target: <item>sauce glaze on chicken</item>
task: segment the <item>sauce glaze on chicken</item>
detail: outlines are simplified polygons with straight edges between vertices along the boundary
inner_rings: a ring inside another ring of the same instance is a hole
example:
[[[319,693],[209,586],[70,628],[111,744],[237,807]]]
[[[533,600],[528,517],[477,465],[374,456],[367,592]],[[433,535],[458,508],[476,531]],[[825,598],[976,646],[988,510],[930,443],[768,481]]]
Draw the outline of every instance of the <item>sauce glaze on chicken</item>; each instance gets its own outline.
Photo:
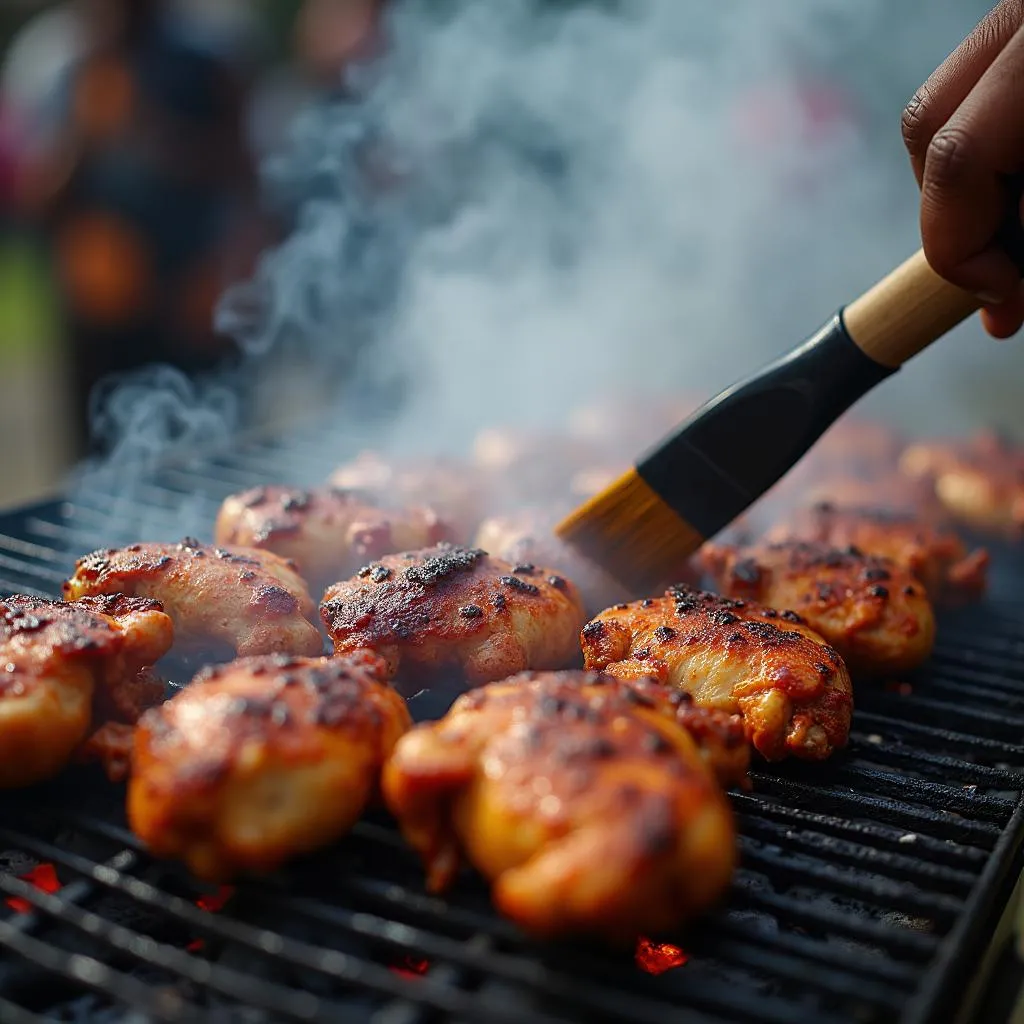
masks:
[[[713,903],[729,883],[735,862],[735,834],[730,807],[699,750],[697,737],[682,725],[664,689],[648,680],[631,683],[594,673],[526,673],[462,695],[441,721],[417,727],[399,741],[383,775],[384,796],[408,841],[423,856],[431,890],[442,891],[453,882],[463,855],[491,882],[495,906],[529,933],[546,938],[565,935],[599,936],[614,943],[634,941],[638,933],[668,930]],[[743,750],[740,733],[734,732],[734,749]]]
[[[664,597],[613,606],[590,621],[581,632],[585,667],[624,679],[651,677],[664,684],[691,694],[697,705],[742,714],[748,740],[769,761],[789,756],[822,761],[847,742],[853,706],[850,676],[841,656],[795,612],[770,610],[753,602],[727,598],[682,586],[670,589]]]
[[[513,564],[490,556],[481,550],[442,545],[421,551],[389,555],[365,567],[358,574],[327,589],[320,612],[338,655],[360,648],[372,649],[386,659],[391,674],[413,684],[480,685],[526,669],[565,668],[578,658],[578,632],[586,617],[576,585],[552,570],[529,564]]]
[[[216,547],[188,538],[177,544],[148,543],[97,551],[78,560],[74,574],[63,586],[67,600],[115,593],[157,599],[174,622],[176,644],[200,649],[213,643],[228,648],[240,656],[271,653],[311,655],[322,653],[323,643],[317,628],[310,620],[316,610],[307,588],[291,563],[270,552],[231,547]]]
[[[357,820],[378,791],[381,767],[398,739],[412,723],[405,703],[384,681],[384,664],[366,651],[347,658],[305,658],[277,655],[247,658],[206,670],[167,703],[145,714],[136,732],[128,805],[129,824],[156,856],[182,859],[198,877],[222,883],[240,872],[272,872],[290,857],[309,852],[338,838]]]
[[[161,697],[140,673],[164,655],[173,643],[173,624],[156,601],[118,596],[90,598],[68,603],[17,595],[0,599],[0,725],[0,788],[25,786],[48,778],[60,772],[93,729],[102,727],[105,715],[130,719],[146,704]]]

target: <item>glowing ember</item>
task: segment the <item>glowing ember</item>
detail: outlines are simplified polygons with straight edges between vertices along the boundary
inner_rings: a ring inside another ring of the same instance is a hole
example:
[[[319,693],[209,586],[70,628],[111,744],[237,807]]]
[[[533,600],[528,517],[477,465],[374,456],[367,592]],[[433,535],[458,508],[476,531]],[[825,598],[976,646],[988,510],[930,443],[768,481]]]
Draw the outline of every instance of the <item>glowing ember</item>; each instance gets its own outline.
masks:
[[[43,863],[38,865],[25,874],[18,877],[22,880],[31,884],[44,892],[52,894],[58,891],[62,885],[58,878],[53,863]],[[32,904],[26,900],[12,896],[5,901],[10,908],[20,913],[28,913],[33,909]]]
[[[668,971],[684,965],[690,957],[679,947],[668,943],[656,943],[642,936],[638,941],[635,953],[635,961],[637,966],[645,972],[654,975],[659,975]]]
[[[196,900],[196,904],[199,908],[207,911],[213,913],[220,911],[234,892],[234,888],[230,886],[221,885],[215,893],[203,895]]]
[[[391,970],[397,974],[404,977],[419,977],[424,975],[428,971],[430,964],[428,960],[417,958],[411,955],[406,955],[397,962],[391,965]]]
[[[234,887],[223,885],[214,893],[201,895],[195,902],[197,907],[208,912],[213,913],[219,912],[234,893]],[[205,944],[204,939],[198,938],[187,944],[186,950],[193,953],[201,951]]]

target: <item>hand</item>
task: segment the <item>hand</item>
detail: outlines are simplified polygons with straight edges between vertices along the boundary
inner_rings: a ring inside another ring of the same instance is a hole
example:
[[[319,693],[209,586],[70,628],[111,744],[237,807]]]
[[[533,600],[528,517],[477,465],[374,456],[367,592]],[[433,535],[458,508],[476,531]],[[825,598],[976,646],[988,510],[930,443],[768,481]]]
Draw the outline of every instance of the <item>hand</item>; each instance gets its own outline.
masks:
[[[1004,176],[1024,171],[1024,0],[1002,0],[921,87],[906,108],[902,120],[903,136],[921,192],[921,228],[924,251],[929,263],[942,277],[977,295],[984,304],[982,319],[987,332],[1000,339],[1016,333],[1024,322],[1024,285],[1016,265],[993,242],[1006,211]]]

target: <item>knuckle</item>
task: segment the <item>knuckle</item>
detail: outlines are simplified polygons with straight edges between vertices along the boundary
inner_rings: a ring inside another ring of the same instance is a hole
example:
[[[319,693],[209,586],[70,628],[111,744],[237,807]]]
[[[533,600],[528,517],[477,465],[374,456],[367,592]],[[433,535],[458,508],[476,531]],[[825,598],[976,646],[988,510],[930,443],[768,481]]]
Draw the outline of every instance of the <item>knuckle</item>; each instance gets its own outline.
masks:
[[[905,146],[912,156],[921,155],[930,137],[928,112],[930,99],[928,87],[924,85],[915,94],[905,107],[901,116],[901,127],[902,135]]]
[[[956,188],[966,180],[975,161],[974,156],[975,147],[971,136],[960,129],[941,129],[934,135],[928,145],[926,156],[925,175],[926,182],[932,190],[947,191]]]

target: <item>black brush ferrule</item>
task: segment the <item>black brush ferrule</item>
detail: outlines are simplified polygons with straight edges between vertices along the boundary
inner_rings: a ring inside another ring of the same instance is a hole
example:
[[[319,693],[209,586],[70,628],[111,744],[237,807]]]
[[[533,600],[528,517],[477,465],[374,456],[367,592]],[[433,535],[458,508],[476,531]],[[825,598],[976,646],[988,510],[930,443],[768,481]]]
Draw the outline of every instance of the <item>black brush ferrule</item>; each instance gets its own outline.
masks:
[[[636,467],[640,477],[706,539],[730,523],[783,476],[838,417],[867,392],[896,371],[866,356],[846,332],[841,309],[806,342],[746,381],[732,386],[700,409],[670,437],[642,458]]]

